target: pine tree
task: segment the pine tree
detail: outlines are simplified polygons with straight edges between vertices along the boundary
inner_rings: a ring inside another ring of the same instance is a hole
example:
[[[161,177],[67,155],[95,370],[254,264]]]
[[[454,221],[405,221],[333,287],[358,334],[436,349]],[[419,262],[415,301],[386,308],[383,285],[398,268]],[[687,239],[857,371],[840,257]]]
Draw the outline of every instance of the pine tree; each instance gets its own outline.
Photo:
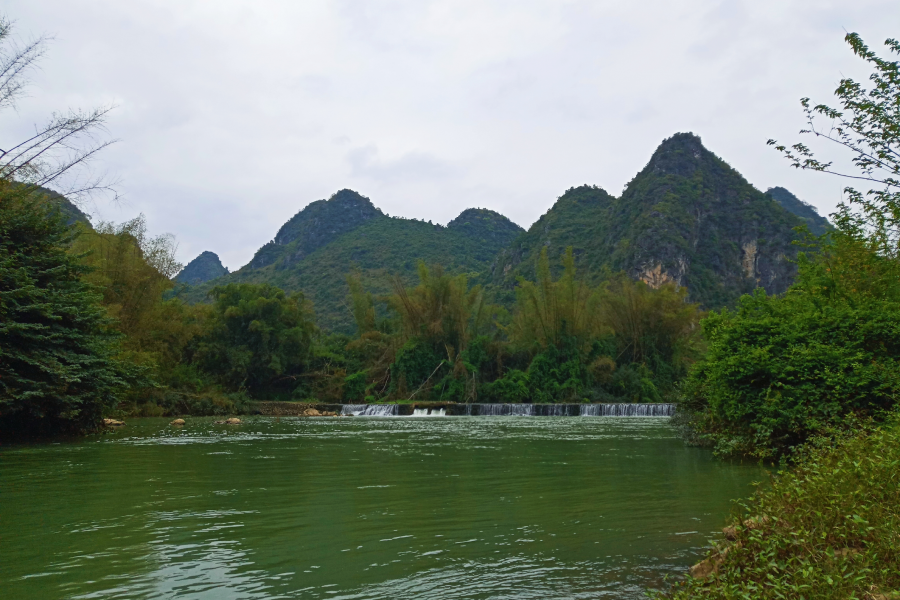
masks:
[[[0,180],[0,435],[47,435],[82,431],[97,427],[104,409],[116,405],[118,391],[124,384],[122,367],[114,358],[118,336],[100,303],[100,295],[82,279],[85,269],[78,256],[66,252],[76,232],[66,226],[59,210],[24,186]]]

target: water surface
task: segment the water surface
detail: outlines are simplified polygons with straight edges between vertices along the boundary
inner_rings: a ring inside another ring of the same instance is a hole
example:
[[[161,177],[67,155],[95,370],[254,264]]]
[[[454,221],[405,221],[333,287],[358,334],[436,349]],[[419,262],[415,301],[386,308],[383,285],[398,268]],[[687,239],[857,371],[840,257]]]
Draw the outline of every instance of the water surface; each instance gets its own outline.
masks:
[[[259,417],[238,426],[215,425],[211,419],[190,419],[184,428],[170,427],[164,419],[132,419],[123,430],[77,442],[0,448],[0,589],[4,598],[255,599],[269,598],[384,599],[478,599],[635,598],[691,565],[733,507],[731,500],[751,493],[750,482],[763,476],[758,466],[715,461],[707,451],[685,447],[664,418],[508,417],[274,419]]]

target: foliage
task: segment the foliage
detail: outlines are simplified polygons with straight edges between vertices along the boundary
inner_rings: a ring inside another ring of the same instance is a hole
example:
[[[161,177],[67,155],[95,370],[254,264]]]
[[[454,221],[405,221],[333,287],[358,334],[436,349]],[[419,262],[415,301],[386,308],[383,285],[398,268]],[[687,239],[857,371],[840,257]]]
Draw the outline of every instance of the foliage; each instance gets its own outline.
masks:
[[[789,148],[771,139],[768,143],[784,154],[795,168],[838,175],[875,186],[864,193],[852,187],[844,188],[849,202],[840,206],[835,216],[837,228],[846,231],[863,232],[878,253],[900,259],[898,228],[900,224],[900,62],[883,59],[870,50],[857,33],[848,33],[845,38],[855,54],[872,66],[871,89],[866,89],[852,78],[842,78],[835,92],[842,108],[836,109],[824,104],[811,105],[809,97],[801,100],[808,127],[800,132],[837,146],[848,152],[856,173],[846,172],[835,167],[833,161],[820,161],[809,147],[802,143],[795,144]],[[893,54],[900,54],[900,41],[889,39],[884,43]],[[827,129],[818,127],[816,121],[819,116],[829,121]]]
[[[842,301],[823,302],[817,306],[804,291],[796,290],[782,298],[768,297],[761,293],[745,297],[736,311],[711,315],[703,324],[710,353],[693,373],[685,391],[702,416],[697,424],[720,453],[740,452],[764,457],[777,456],[823,428],[840,421],[849,413],[890,407],[896,402],[900,381],[900,344],[900,302],[849,303]]]
[[[900,474],[900,427],[896,413],[886,424],[878,428],[870,422],[852,421],[845,429],[815,438],[799,454],[794,468],[778,474],[771,488],[762,490],[749,502],[742,505],[744,514],[732,522],[734,543],[719,542],[710,552],[706,563],[715,566],[715,571],[706,578],[689,578],[680,584],[667,596],[676,600],[687,600],[695,598],[760,600],[781,598],[834,599],[895,598],[900,592]]]
[[[855,53],[873,65],[873,89],[867,91],[850,79],[843,79],[835,92],[843,106],[843,111],[802,101],[809,122],[806,132],[849,150],[860,175],[846,175],[879,186],[865,194],[846,187],[849,203],[841,205],[835,217],[835,228],[822,238],[807,241],[813,253],[800,256],[798,282],[782,297],[767,297],[760,293],[743,299],[737,311],[712,315],[703,324],[710,346],[709,354],[692,375],[686,389],[689,402],[684,406],[693,414],[693,435],[715,444],[719,453],[744,452],[766,457],[780,456],[818,431],[842,421],[851,413],[875,413],[896,404],[900,387],[900,346],[896,343],[900,313],[900,263],[897,246],[898,188],[898,108],[900,101],[900,66],[876,57],[854,33],[845,37]],[[770,140],[798,168],[836,174],[831,162],[820,162],[808,147],[798,143],[789,149]],[[827,133],[817,129],[815,119],[820,116],[834,121]],[[898,43],[889,39],[887,43],[892,52],[900,52]]]
[[[643,365],[645,373],[648,369],[659,382],[653,385],[669,390],[687,374],[688,368],[701,354],[699,335],[699,322],[703,315],[697,304],[688,302],[688,290],[666,282],[654,290],[642,281],[636,282],[625,277],[619,276],[610,280],[603,288],[599,303],[599,317],[603,326],[613,333],[615,345],[615,361],[621,364]],[[646,384],[640,384],[648,390]]]
[[[570,246],[566,251],[563,261],[563,273],[557,281],[553,281],[546,248],[542,249],[538,261],[536,283],[520,277],[516,291],[516,307],[509,333],[512,342],[522,347],[532,349],[543,349],[572,341],[579,350],[585,350],[593,340],[608,333],[599,318],[599,294],[582,281],[576,279],[574,255]]]
[[[103,292],[103,303],[110,315],[115,318],[119,329],[126,335],[126,346],[133,350],[142,350],[147,346],[154,332],[165,326],[156,313],[164,293],[173,286],[171,279],[182,267],[174,258],[176,246],[170,235],[148,237],[145,218],[141,216],[117,226],[110,223],[100,223],[93,229],[83,228],[71,248],[74,253],[84,255],[84,260],[91,268],[85,279]]]
[[[293,389],[297,377],[303,373],[310,354],[315,329],[311,308],[301,294],[287,295],[284,291],[269,285],[228,284],[213,289],[211,293],[214,303],[207,327],[198,344],[194,360],[207,372],[213,374],[219,382],[231,389],[247,389],[251,394],[272,393]]]
[[[119,338],[100,304],[100,295],[83,278],[89,272],[79,257],[66,251],[76,234],[65,225],[60,211],[43,202],[28,188],[0,181],[0,428],[9,432],[47,434],[77,431],[96,427],[104,410],[114,405],[128,375],[124,367],[114,359]]]

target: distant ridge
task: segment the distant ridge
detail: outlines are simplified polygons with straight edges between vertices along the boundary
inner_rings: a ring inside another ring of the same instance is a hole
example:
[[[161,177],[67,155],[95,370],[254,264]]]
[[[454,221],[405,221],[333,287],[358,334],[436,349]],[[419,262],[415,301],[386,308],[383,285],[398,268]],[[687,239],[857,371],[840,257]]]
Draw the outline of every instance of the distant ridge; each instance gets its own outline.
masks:
[[[788,211],[801,218],[813,235],[822,235],[834,227],[827,219],[819,214],[815,207],[801,200],[786,189],[782,187],[774,187],[767,190],[766,194],[772,198]]]

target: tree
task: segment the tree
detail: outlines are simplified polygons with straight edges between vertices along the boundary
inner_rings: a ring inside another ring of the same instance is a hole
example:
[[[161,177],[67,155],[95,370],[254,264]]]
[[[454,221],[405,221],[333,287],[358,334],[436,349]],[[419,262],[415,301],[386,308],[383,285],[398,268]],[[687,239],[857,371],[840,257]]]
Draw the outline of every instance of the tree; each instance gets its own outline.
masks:
[[[849,202],[840,205],[834,216],[839,233],[866,240],[875,252],[900,260],[900,62],[887,60],[876,56],[856,33],[848,33],[845,38],[855,54],[872,65],[874,71],[869,78],[873,85],[869,90],[851,78],[843,78],[834,92],[843,108],[837,109],[824,104],[811,105],[809,97],[800,100],[807,119],[807,127],[800,132],[849,152],[850,160],[857,173],[844,171],[834,166],[834,161],[820,161],[809,147],[800,142],[788,147],[770,139],[768,143],[784,154],[794,168],[830,174],[875,185],[864,193],[851,186],[844,188]],[[889,38],[885,43],[891,53],[900,54],[900,42]],[[826,128],[816,123],[820,117],[830,121]]]
[[[207,321],[208,329],[202,336],[194,359],[203,369],[217,377],[221,383],[233,389],[245,389],[254,395],[289,392],[297,385],[297,378],[303,374],[316,331],[311,308],[301,293],[287,296],[283,290],[267,284],[229,284],[213,288],[210,293],[214,301],[213,310]]]
[[[609,333],[599,319],[599,294],[584,282],[576,278],[573,250],[569,246],[563,259],[563,272],[558,281],[553,282],[546,248],[542,248],[537,264],[537,282],[530,282],[520,276],[516,290],[516,304],[514,316],[509,332],[512,343],[531,350],[544,349],[550,346],[559,346],[574,338],[577,347],[583,351],[597,338]]]
[[[77,432],[95,427],[104,411],[115,405],[126,374],[122,365],[114,359],[119,336],[100,304],[98,292],[83,280],[87,270],[76,255],[66,252],[75,234],[66,226],[58,209],[40,200],[25,188],[0,179],[0,431],[9,434],[48,434]]]
[[[810,253],[800,253],[797,282],[780,298],[759,293],[742,299],[736,310],[711,314],[702,324],[710,347],[707,356],[694,368],[688,381],[683,414],[691,415],[693,429],[701,438],[714,444],[720,453],[748,453],[763,457],[778,457],[819,432],[843,422],[852,413],[877,416],[900,401],[900,327],[900,147],[900,64],[877,57],[854,32],[845,38],[855,53],[873,66],[871,90],[846,77],[834,92],[841,104],[840,110],[801,99],[808,125],[800,132],[848,151],[856,173],[835,168],[833,161],[821,162],[807,145],[800,143],[788,147],[769,140],[797,168],[836,175],[874,185],[868,192],[846,187],[847,202],[840,205],[834,216],[836,228],[823,236],[805,241]],[[900,42],[886,40],[890,51],[900,55]],[[816,123],[821,117],[831,122],[826,129]]]

